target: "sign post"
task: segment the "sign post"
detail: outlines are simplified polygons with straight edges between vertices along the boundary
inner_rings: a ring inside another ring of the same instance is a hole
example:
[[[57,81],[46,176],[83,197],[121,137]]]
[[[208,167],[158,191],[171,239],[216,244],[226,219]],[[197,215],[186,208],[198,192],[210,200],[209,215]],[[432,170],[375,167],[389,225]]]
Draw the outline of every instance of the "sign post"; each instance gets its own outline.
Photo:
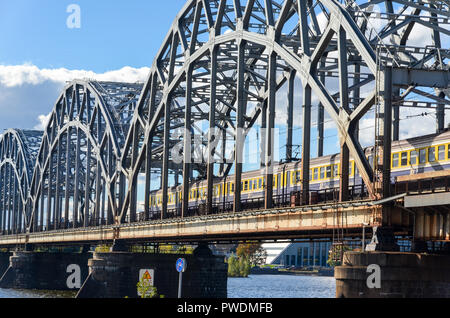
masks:
[[[179,300],[182,296],[182,278],[183,274],[186,270],[187,264],[186,260],[183,258],[181,258],[177,260],[176,265],[176,269],[179,273],[179,281],[178,296]]]
[[[151,293],[149,289],[154,286],[154,270],[152,269],[141,269],[139,275],[139,280],[142,285],[142,290],[138,288],[138,296],[150,296],[149,294]],[[146,293],[146,295],[143,295],[143,293]]]

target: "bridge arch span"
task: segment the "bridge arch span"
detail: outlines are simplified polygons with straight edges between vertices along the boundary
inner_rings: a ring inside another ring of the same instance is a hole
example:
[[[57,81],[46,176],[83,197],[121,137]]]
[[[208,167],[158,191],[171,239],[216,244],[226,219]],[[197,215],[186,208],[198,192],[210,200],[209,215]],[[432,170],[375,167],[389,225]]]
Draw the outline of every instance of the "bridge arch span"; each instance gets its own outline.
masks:
[[[376,188],[381,180],[378,171],[373,169],[359,140],[359,121],[370,116],[375,104],[384,102],[381,95],[385,76],[380,66],[414,67],[425,61],[443,65],[444,58],[432,53],[423,59],[407,52],[396,52],[395,46],[386,44],[390,38],[397,45],[408,45],[411,32],[419,23],[434,40],[434,49],[441,50],[440,38],[448,35],[439,26],[449,14],[448,4],[441,2],[427,5],[414,1],[407,5],[402,1],[377,1],[375,5],[369,1],[337,1],[253,0],[243,1],[221,0],[189,0],[178,14],[155,59],[135,113],[122,158],[122,172],[130,185],[120,213],[120,221],[124,221],[128,215],[134,222],[138,208],[138,193],[145,193],[144,203],[145,219],[151,217],[148,205],[150,192],[158,187],[163,190],[161,219],[167,214],[168,188],[182,183],[184,191],[176,212],[178,216],[184,216],[188,209],[189,187],[194,175],[208,180],[208,211],[213,203],[211,186],[215,177],[228,175],[233,168],[236,187],[234,211],[239,211],[241,198],[242,150],[236,148],[238,135],[245,135],[253,127],[275,128],[275,113],[280,111],[280,95],[284,94],[288,110],[287,155],[289,161],[293,156],[293,110],[295,104],[301,104],[302,130],[302,186],[306,198],[309,192],[309,177],[311,150],[311,112],[313,104],[318,107],[318,156],[323,156],[324,120],[328,119],[337,131],[343,161],[339,174],[341,178],[341,199],[345,201],[348,189],[349,157],[353,158],[371,198],[380,198],[383,194]],[[267,129],[261,145],[261,161],[267,180],[273,180],[270,164],[275,160],[271,129]],[[267,181],[265,207],[271,207],[273,194],[272,182]],[[218,144],[212,134],[199,127],[206,126],[220,131],[224,137]],[[199,131],[201,141],[199,147],[192,147],[189,133]],[[176,147],[183,150],[182,165],[173,165]],[[418,19],[402,14],[411,11],[422,17]],[[226,159],[226,150],[230,143],[234,151]],[[155,170],[161,181],[157,185],[152,179]],[[201,163],[191,161],[193,153],[202,159]],[[432,25],[423,21],[432,16]],[[370,22],[378,18],[376,27]],[[184,127],[184,136],[177,131]],[[298,91],[298,79],[302,87]],[[212,153],[217,160],[210,159]]]
[[[41,142],[42,132],[38,131],[33,131],[13,129],[8,129],[0,137],[0,232],[12,234],[23,233],[26,231],[30,215],[30,206],[27,206],[27,202],[33,170],[36,161],[37,153]]]
[[[117,180],[117,161],[121,156],[124,141],[142,84],[133,84],[76,80],[66,86],[56,102],[45,130],[34,171],[30,195],[30,201],[33,207],[33,222],[29,224],[30,231],[38,231],[93,226],[114,223],[118,201],[117,194],[124,190]]]

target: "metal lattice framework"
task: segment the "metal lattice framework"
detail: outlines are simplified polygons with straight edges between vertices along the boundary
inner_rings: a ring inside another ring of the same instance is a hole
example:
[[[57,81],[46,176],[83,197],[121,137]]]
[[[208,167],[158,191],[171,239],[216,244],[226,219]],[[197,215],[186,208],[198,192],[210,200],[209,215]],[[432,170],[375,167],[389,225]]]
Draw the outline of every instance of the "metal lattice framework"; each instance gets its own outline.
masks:
[[[27,206],[27,200],[30,187],[33,170],[36,160],[38,151],[42,138],[42,132],[10,129],[4,132],[0,139],[0,220],[0,232],[7,234],[13,234],[25,231],[30,220],[29,215],[30,210]]]
[[[380,163],[374,171],[366,158],[358,138],[358,122],[377,104],[381,105],[377,118],[390,118],[392,107],[391,91],[394,84],[397,96],[394,114],[394,139],[398,139],[399,109],[405,96],[413,90],[418,95],[430,96],[416,87],[448,88],[448,80],[442,79],[448,70],[449,50],[442,48],[441,37],[449,35],[449,6],[447,1],[321,1],[203,0],[188,1],[174,22],[157,56],[137,107],[122,158],[123,172],[130,185],[121,213],[122,221],[128,212],[132,222],[136,217],[136,196],[139,174],[144,172],[146,199],[148,203],[155,144],[160,145],[162,204],[162,219],[167,212],[170,164],[173,160],[171,148],[176,141],[171,139],[177,128],[184,125],[183,195],[181,217],[188,209],[189,184],[192,180],[192,169],[208,180],[208,207],[211,211],[214,171],[214,160],[203,162],[202,169],[191,163],[192,152],[200,149],[191,149],[191,131],[200,130],[198,126],[206,121],[212,129],[221,130],[223,138],[219,141],[210,133],[201,133],[205,153],[220,157],[220,175],[227,175],[233,166],[235,183],[234,212],[240,211],[242,160],[242,149],[235,148],[230,161],[224,161],[228,142],[233,146],[242,144],[248,130],[260,119],[262,128],[268,128],[261,144],[266,178],[266,208],[271,208],[273,195],[271,167],[274,149],[271,128],[275,128],[275,115],[277,111],[277,95],[283,85],[287,85],[288,119],[287,158],[292,157],[293,108],[295,101],[295,79],[299,78],[302,83],[303,128],[302,159],[302,186],[306,200],[309,187],[312,97],[319,101],[319,156],[323,155],[324,109],[337,128],[341,146],[341,201],[347,199],[349,157],[353,157],[362,177],[373,198],[389,195],[390,138],[386,138],[392,131],[390,119],[377,124],[378,140],[387,140],[384,144],[378,143]],[[420,24],[433,39],[433,45],[425,49],[410,46],[408,41],[414,26]],[[443,129],[443,110],[448,103],[442,90],[438,90],[438,96],[432,96],[441,110],[438,129]],[[386,82],[384,71],[395,67],[395,74]],[[382,25],[376,31],[370,22],[375,17]],[[334,92],[329,87],[332,82],[339,88]],[[400,88],[407,88],[407,92],[400,97]],[[373,12],[374,4],[378,7],[379,12]],[[171,170],[176,176],[179,171]]]
[[[340,201],[348,200],[349,162],[352,157],[373,200],[389,196],[391,134],[396,141],[399,137],[400,107],[436,108],[437,132],[445,128],[445,111],[450,103],[448,76],[450,52],[448,48],[450,8],[449,1],[400,0],[347,1],[323,0],[188,0],[171,27],[155,59],[146,84],[100,83],[93,81],[75,81],[66,87],[56,103],[36,157],[29,160],[23,146],[11,147],[12,140],[28,139],[17,133],[5,133],[2,140],[2,215],[19,215],[20,207],[25,207],[22,229],[35,232],[138,221],[138,193],[144,193],[144,220],[150,220],[149,202],[151,190],[163,189],[161,220],[168,216],[168,192],[170,187],[182,184],[181,206],[177,216],[182,217],[187,214],[190,184],[196,178],[208,180],[207,209],[212,210],[214,177],[234,175],[234,212],[241,211],[242,146],[250,129],[256,128],[262,136],[260,146],[262,171],[266,178],[265,208],[273,207],[273,175],[274,153],[273,130],[277,113],[282,112],[279,97],[286,101],[287,117],[286,160],[293,160],[294,118],[301,118],[301,163],[303,200],[308,201],[309,189],[313,106],[317,106],[317,156],[324,155],[324,127],[327,119],[337,130],[341,147],[340,182]],[[373,118],[377,163],[372,168],[359,141],[359,127],[362,118]],[[418,27],[430,37],[430,45],[420,48],[413,40]],[[19,184],[19,197],[11,196],[11,189]],[[17,154],[7,149],[15,149],[24,159],[13,164]],[[302,114],[293,113],[295,104],[302,104]],[[20,197],[20,205],[4,206]],[[161,181],[156,187],[153,175],[161,175]],[[32,176],[30,168],[34,159],[36,163]],[[417,101],[411,102],[407,96],[413,96]],[[196,137],[200,142],[193,148]]]
[[[33,208],[33,230],[37,231],[91,226],[114,223],[118,203],[116,193],[124,190],[117,180],[117,161],[122,155],[121,151],[142,85],[88,81],[75,81],[68,85],[58,99],[44,133],[32,181],[30,196]]]

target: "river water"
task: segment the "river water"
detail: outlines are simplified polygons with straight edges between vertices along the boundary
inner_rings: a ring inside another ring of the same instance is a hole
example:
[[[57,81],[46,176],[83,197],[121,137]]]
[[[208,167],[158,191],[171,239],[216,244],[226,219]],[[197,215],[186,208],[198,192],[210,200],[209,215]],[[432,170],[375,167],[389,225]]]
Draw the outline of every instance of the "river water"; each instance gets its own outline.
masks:
[[[336,292],[336,282],[334,277],[300,276],[283,275],[254,275],[247,278],[228,278],[228,297],[231,298],[316,298],[335,298]]]
[[[228,298],[258,298],[262,299],[267,298],[335,298],[335,279],[331,277],[300,276],[284,275],[252,275],[248,278],[228,278]],[[73,298],[76,294],[72,292],[37,291],[21,290],[10,290],[0,289],[0,298]]]

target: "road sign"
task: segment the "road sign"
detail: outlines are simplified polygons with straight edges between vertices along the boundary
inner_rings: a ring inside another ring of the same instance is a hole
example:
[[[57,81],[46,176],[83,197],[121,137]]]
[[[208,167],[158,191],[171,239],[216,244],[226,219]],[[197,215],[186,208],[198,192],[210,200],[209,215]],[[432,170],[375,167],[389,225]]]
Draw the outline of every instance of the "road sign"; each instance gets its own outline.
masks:
[[[139,278],[139,282],[141,282],[144,286],[142,287],[153,287],[154,285],[154,270],[152,269],[141,269],[140,271]],[[138,295],[142,297],[142,293],[139,288],[138,291]]]
[[[176,265],[176,269],[178,273],[179,271],[179,283],[178,294],[178,298],[181,298],[182,294],[182,284],[183,274],[186,270],[187,264],[186,260],[183,258],[181,258],[177,260]]]
[[[185,272],[187,267],[187,263],[185,259],[183,258],[181,258],[177,260],[176,265],[176,269],[179,273],[183,273]]]

